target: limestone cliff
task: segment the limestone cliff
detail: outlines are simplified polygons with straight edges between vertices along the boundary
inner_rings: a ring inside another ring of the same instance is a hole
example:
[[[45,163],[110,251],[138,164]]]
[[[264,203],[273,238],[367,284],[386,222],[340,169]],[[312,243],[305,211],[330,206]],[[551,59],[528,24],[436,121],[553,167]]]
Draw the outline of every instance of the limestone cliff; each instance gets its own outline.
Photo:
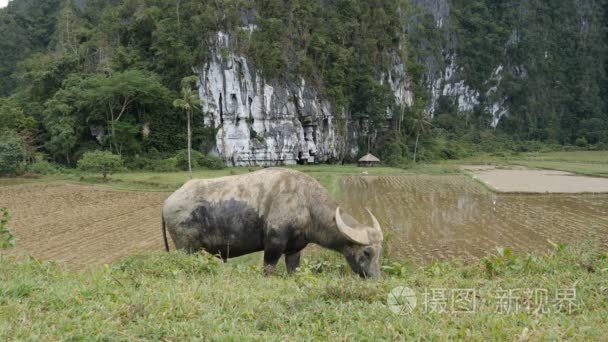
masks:
[[[454,103],[459,112],[471,112],[478,107],[491,118],[491,126],[496,127],[501,118],[509,112],[505,105],[505,98],[500,96],[497,91],[503,78],[504,65],[495,65],[493,73],[487,75],[488,90],[483,91],[483,97],[480,91],[469,86],[458,65],[458,56],[456,52],[458,41],[449,24],[450,18],[451,0],[411,0],[412,4],[415,8],[414,21],[418,17],[428,13],[432,16],[436,27],[444,37],[444,43],[439,46],[438,58],[431,58],[431,56],[423,56],[423,62],[426,72],[426,85],[430,94],[430,98],[426,105],[426,112],[429,117],[433,117],[436,113],[438,101],[441,97],[445,97]]]
[[[205,127],[216,127],[216,149],[210,152],[217,153],[228,165],[239,166],[262,165],[290,165],[298,163],[315,163],[336,162],[345,156],[354,157],[358,154],[357,137],[357,122],[350,122],[349,114],[333,107],[329,101],[321,96],[318,90],[311,86],[303,79],[296,83],[264,79],[249,59],[230,50],[230,34],[218,31],[216,44],[212,49],[209,61],[196,70],[199,76],[199,95],[202,100],[202,108],[205,115]],[[395,53],[393,68],[378,76],[381,82],[387,82],[393,91],[397,102],[404,105],[412,104],[412,96],[404,64]],[[247,27],[253,31],[256,26],[252,24]],[[387,108],[387,118],[393,114]]]
[[[259,165],[288,165],[300,162],[324,162],[337,160],[344,150],[346,137],[337,133],[339,117],[327,100],[320,98],[317,92],[302,79],[299,84],[264,80],[248,59],[230,52],[223,56],[221,52],[229,48],[230,35],[218,31],[216,45],[213,49],[211,59],[199,70],[199,94],[206,114],[205,125],[217,128],[216,142],[218,154],[229,164],[236,166]]]

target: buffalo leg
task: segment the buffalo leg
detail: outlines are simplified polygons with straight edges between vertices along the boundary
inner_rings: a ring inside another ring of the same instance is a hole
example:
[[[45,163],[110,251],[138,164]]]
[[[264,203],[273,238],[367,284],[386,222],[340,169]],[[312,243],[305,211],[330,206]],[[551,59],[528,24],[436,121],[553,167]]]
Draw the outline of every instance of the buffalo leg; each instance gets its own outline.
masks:
[[[286,268],[288,273],[292,273],[296,271],[300,264],[300,252],[295,253],[291,254],[286,254],[285,257],[285,262]]]
[[[281,227],[269,227],[264,238],[264,275],[268,276],[272,274],[280,258],[284,252],[286,248],[286,244],[287,240],[281,232],[286,231],[285,229],[281,229]]]
[[[274,246],[264,248],[264,275],[268,276],[272,274],[283,252],[282,248],[278,248]]]

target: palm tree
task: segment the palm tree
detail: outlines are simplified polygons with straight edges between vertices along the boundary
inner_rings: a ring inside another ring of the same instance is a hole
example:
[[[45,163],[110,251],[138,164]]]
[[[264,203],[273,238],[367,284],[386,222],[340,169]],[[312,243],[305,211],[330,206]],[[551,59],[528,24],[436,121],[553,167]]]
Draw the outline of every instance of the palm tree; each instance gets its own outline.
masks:
[[[178,108],[185,111],[187,116],[187,143],[188,165],[190,179],[192,179],[191,144],[192,146],[191,118],[193,111],[199,109],[200,100],[198,94],[194,91],[192,86],[197,81],[197,76],[191,76],[183,79],[181,83],[182,84],[181,93],[181,98],[176,99],[173,103],[174,107]]]
[[[413,158],[414,163],[416,162],[417,154],[417,149],[419,141],[420,136],[424,134],[428,134],[432,125],[424,115],[424,111],[420,110],[416,110],[413,114],[411,121],[411,131],[416,135],[416,139]]]

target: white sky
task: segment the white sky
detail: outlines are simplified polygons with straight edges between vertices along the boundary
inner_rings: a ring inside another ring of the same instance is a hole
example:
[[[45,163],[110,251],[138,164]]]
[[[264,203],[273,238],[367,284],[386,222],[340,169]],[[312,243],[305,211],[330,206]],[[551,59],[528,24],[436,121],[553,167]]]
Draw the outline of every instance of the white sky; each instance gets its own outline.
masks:
[[[0,0],[0,8],[2,8],[6,6],[8,2],[8,0]]]

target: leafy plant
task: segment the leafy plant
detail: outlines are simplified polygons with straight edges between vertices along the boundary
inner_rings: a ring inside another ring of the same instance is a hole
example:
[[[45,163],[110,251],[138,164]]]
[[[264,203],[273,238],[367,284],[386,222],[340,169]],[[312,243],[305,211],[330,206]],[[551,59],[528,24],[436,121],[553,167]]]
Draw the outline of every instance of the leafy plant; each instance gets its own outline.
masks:
[[[221,158],[215,156],[209,155],[207,155],[202,158],[199,165],[207,169],[214,170],[220,170],[225,168],[226,166],[224,162]]]
[[[85,153],[78,162],[78,166],[81,170],[90,172],[99,173],[103,175],[104,180],[106,180],[108,175],[120,170],[123,165],[123,161],[121,157],[112,153],[108,151],[96,151]]]
[[[189,154],[187,150],[181,150],[175,155],[176,161],[176,165],[178,169],[182,170],[187,171],[191,168],[198,168],[200,165],[200,161],[205,157],[200,151],[192,150]]]
[[[487,274],[490,278],[504,273],[511,270],[520,270],[524,267],[525,260],[521,258],[514,254],[513,250],[509,248],[497,247],[496,249],[497,253],[482,259],[482,265],[484,265]]]
[[[385,274],[396,277],[403,277],[408,274],[408,267],[404,264],[400,262],[394,261],[391,262],[383,265],[382,266],[382,270]]]
[[[15,239],[7,225],[10,218],[9,211],[5,208],[0,208],[0,215],[1,213],[0,222],[0,250],[12,247],[14,247],[15,243]]]
[[[43,175],[49,175],[56,174],[61,172],[61,170],[60,166],[48,162],[48,161],[44,160],[40,160],[35,162],[28,166],[28,171]]]
[[[26,153],[20,138],[14,131],[2,131],[0,134],[0,174],[5,173],[14,173],[19,169],[25,158]]]

